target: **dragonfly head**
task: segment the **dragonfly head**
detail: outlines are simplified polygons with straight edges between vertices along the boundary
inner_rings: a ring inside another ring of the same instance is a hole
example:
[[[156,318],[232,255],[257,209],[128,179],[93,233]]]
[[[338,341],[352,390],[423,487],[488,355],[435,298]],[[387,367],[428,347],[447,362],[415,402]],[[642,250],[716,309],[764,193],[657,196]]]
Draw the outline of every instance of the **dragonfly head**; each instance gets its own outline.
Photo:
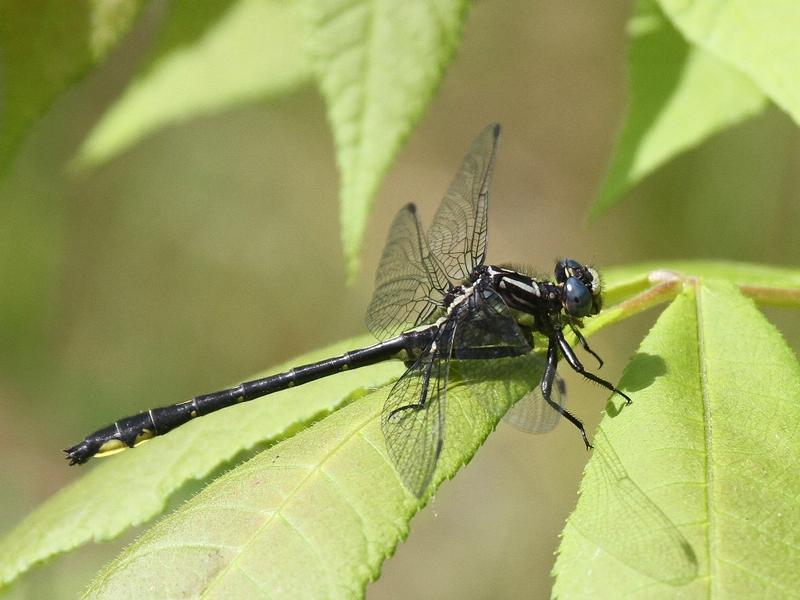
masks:
[[[572,259],[562,259],[557,262],[555,269],[555,279],[561,290],[561,300],[564,308],[569,316],[577,319],[599,313],[601,306],[601,280],[596,270],[591,267],[585,266]]]

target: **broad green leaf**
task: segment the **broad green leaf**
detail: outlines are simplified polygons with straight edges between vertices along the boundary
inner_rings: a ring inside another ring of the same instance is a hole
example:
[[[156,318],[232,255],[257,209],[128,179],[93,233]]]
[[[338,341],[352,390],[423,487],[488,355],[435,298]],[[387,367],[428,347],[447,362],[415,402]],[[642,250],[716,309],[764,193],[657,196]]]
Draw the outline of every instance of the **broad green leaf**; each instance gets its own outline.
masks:
[[[588,464],[579,502],[563,533],[556,566],[555,598],[617,597],[668,598],[680,597],[787,597],[800,588],[800,515],[796,502],[800,489],[796,475],[800,466],[800,365],[780,334],[731,283],[711,279],[689,282],[680,296],[664,311],[624,373],[620,386],[632,394],[633,405],[612,407],[600,426],[627,471],[628,484],[636,485],[674,523],[691,546],[698,563],[697,577],[677,586],[681,567],[680,554],[651,528],[640,528],[629,544],[621,543],[620,534],[632,534],[631,512],[624,502],[607,502],[597,496],[598,460],[594,455]]]
[[[401,361],[389,361],[374,366],[343,373],[262,399],[230,408],[191,422],[162,438],[157,438],[142,446],[112,457],[92,460],[96,465],[75,482],[59,492],[35,510],[0,541],[0,587],[9,583],[37,563],[90,541],[109,540],[132,526],[146,522],[163,511],[170,496],[190,480],[203,478],[244,450],[281,438],[336,408],[349,398],[396,379],[404,371]],[[336,355],[346,350],[367,345],[375,341],[368,337],[361,337],[300,357],[276,368],[273,372]]]
[[[386,452],[379,419],[389,385],[337,411],[319,423],[268,450],[220,478],[140,538],[102,571],[88,591],[87,597],[138,597],[156,592],[163,597],[246,598],[360,598],[367,583],[378,576],[381,563],[392,554],[396,545],[408,535],[409,521],[422,505],[402,484]],[[531,386],[531,357],[490,361],[474,361],[467,378],[479,378],[467,385],[454,373],[447,397],[445,446],[429,494],[468,461],[496,424],[500,415]]]
[[[748,77],[700,47],[689,45],[668,21],[653,0],[638,0],[636,12],[629,25],[629,97],[625,120],[605,179],[590,211],[590,218],[595,218],[618,201],[624,193],[658,168],[679,154],[697,145],[712,135],[760,112],[767,104],[765,96]]]
[[[170,7],[170,13],[152,63],[128,88],[93,129],[80,151],[78,162],[83,165],[94,165],[109,159],[160,128],[230,108],[242,103],[283,94],[312,78],[303,52],[301,27],[293,4],[277,0],[238,0],[234,2],[215,3],[226,9],[221,15],[198,9],[197,2],[175,2]],[[198,27],[198,21],[205,27],[201,34],[188,42],[175,44],[174,40]]]
[[[763,93],[800,123],[800,82],[795,75],[800,61],[800,5],[794,0],[764,0],[756,2],[748,0],[658,0],[664,11],[686,39],[749,77]]]
[[[403,2],[384,0],[310,0],[304,4],[309,33],[309,50],[320,88],[327,104],[328,116],[333,132],[341,181],[340,186],[342,241],[349,274],[353,276],[358,266],[358,255],[366,223],[378,185],[399,148],[431,99],[458,44],[468,5],[465,0],[410,0]]]
[[[61,92],[102,58],[129,28],[138,13],[141,2],[137,0],[96,0],[92,2],[62,2],[58,0],[43,0],[35,3],[19,0],[0,0],[0,74],[2,81],[0,88],[0,175],[5,172],[23,138],[33,124],[44,112]]]

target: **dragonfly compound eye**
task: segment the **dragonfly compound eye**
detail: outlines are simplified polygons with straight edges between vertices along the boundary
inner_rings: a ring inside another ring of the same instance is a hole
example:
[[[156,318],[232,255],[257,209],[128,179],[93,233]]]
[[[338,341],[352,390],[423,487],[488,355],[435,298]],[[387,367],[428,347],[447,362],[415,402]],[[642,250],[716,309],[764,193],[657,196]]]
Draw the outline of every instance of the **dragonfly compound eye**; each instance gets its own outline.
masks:
[[[563,289],[563,302],[567,311],[571,316],[579,318],[586,316],[591,312],[592,306],[592,292],[576,277],[569,277],[566,282]]]

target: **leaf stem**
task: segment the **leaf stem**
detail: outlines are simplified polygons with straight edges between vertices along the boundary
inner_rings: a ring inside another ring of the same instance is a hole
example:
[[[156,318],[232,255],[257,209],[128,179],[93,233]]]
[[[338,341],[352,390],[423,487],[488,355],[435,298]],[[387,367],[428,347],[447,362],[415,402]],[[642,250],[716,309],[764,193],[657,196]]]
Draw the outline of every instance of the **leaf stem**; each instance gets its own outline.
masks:
[[[588,320],[583,331],[586,335],[590,335],[607,326],[644,311],[652,307],[670,300],[676,296],[680,289],[686,285],[695,285],[707,277],[692,275],[687,275],[671,270],[653,270],[645,276],[639,277],[609,290],[608,296],[619,301],[603,311],[597,316]],[[739,283],[737,287],[743,295],[752,299],[758,304],[787,307],[800,307],[800,288],[787,288]],[[634,294],[625,299],[628,294]]]
[[[751,285],[740,285],[739,288],[743,295],[753,299],[757,304],[787,307],[800,307],[800,289],[781,288]]]

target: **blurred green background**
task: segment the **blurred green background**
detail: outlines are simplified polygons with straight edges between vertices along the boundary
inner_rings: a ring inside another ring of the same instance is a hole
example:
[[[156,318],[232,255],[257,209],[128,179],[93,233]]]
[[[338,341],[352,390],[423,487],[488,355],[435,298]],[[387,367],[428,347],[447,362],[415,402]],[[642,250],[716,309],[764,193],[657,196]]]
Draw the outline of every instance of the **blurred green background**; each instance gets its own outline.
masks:
[[[339,238],[336,174],[332,142],[320,96],[309,86],[277,103],[253,105],[162,131],[98,170],[77,174],[66,167],[84,136],[136,70],[159,19],[146,17],[100,69],[62,97],[29,137],[0,190],[0,329],[0,531],[5,532],[36,505],[84,471],[67,467],[60,450],[112,419],[155,405],[171,403],[236,382],[292,356],[364,331],[363,315],[371,293],[373,274],[390,220],[403,203],[415,201],[427,223],[473,137],[490,121],[505,126],[490,206],[489,261],[527,263],[548,274],[556,257],[567,256],[602,266],[664,258],[718,258],[797,265],[800,254],[800,140],[790,119],[775,109],[717,137],[660,170],[601,220],[587,227],[584,216],[606,168],[625,103],[625,21],[631,10],[628,2],[599,4],[585,0],[571,3],[479,2],[472,9],[462,44],[439,93],[382,186],[365,243],[361,274],[347,287]],[[457,478],[442,487],[434,502],[413,521],[411,536],[384,565],[382,578],[367,589],[370,598],[548,598],[558,533],[573,506],[586,453],[576,431],[564,424],[547,436],[528,436],[502,426]],[[84,548],[33,572],[7,594],[11,597],[74,597],[100,565],[112,558],[136,531],[121,541]],[[657,315],[653,311],[601,333],[591,344],[605,359],[604,376],[614,381]],[[571,408],[594,430],[606,393],[566,373]],[[797,351],[800,319],[788,311],[767,312]]]

